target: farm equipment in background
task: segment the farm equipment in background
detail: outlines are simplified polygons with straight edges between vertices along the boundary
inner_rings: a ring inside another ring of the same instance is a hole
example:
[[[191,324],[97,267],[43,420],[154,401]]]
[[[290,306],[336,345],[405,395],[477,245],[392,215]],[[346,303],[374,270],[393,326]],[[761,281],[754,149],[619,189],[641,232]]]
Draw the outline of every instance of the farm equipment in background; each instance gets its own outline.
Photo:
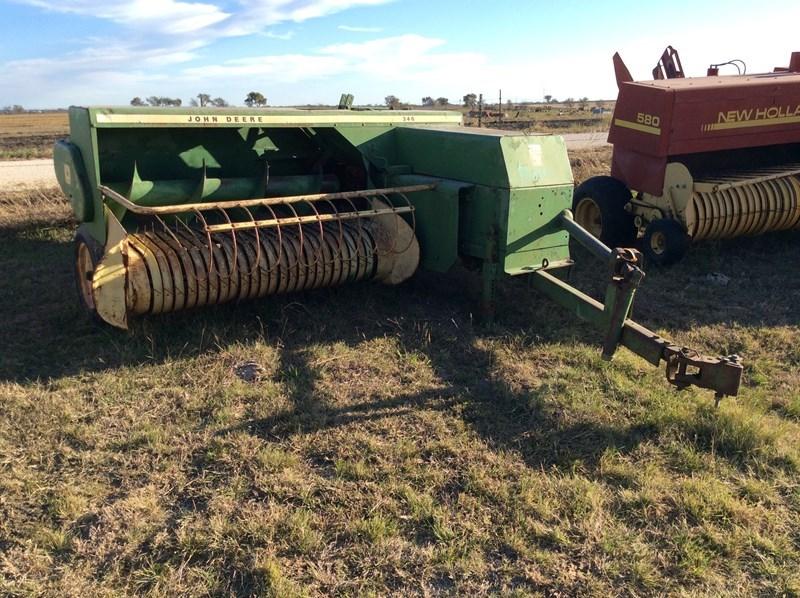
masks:
[[[534,288],[604,331],[603,355],[610,359],[620,343],[656,365],[665,361],[669,381],[679,387],[694,385],[714,390],[719,397],[738,393],[742,369],[737,357],[708,358],[662,338],[628,319],[635,291],[643,276],[638,251],[608,248],[574,222],[570,210],[574,182],[562,138],[463,128],[459,112],[350,110],[345,102],[340,110],[70,108],[70,138],[56,143],[55,172],[80,224],[76,237],[75,272],[82,305],[104,322],[125,329],[132,317],[368,280],[397,284],[410,277],[418,267],[445,273],[461,259],[481,269],[484,309],[493,312],[496,282],[507,275],[531,275]],[[569,251],[570,235],[607,263],[610,278],[603,305],[554,276],[552,271],[572,264]]]
[[[680,259],[693,241],[727,238],[800,228],[800,52],[793,53],[788,67],[777,68],[770,74],[745,74],[739,60],[709,66],[706,77],[685,78],[678,54],[670,45],[653,71],[654,81],[634,81],[618,53],[613,58],[619,92],[608,139],[613,146],[611,176],[593,177],[577,187],[573,204],[576,221],[609,245],[630,245],[640,236],[648,263],[667,265]],[[734,65],[740,73],[736,75],[719,76],[719,69],[725,65]]]

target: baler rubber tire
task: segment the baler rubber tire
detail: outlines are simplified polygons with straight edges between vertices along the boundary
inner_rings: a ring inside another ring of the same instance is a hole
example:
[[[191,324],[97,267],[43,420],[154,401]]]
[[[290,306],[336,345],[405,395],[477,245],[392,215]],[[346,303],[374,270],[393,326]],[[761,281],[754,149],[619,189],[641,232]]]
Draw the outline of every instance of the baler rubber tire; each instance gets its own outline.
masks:
[[[671,265],[681,260],[689,248],[690,238],[680,222],[673,219],[658,219],[649,223],[645,231],[643,239],[643,251],[647,264],[653,264],[657,266],[664,267]]]
[[[630,247],[636,242],[637,232],[633,216],[623,208],[631,200],[631,192],[621,181],[609,176],[597,176],[589,179],[580,184],[576,189],[573,196],[573,214],[576,221],[610,247]],[[599,214],[600,220],[600,234],[580,218],[583,209],[579,210],[579,206],[589,200],[594,203]]]
[[[102,257],[103,250],[101,245],[87,232],[79,228],[74,239],[74,272],[76,288],[79,303],[84,312],[95,322],[102,322],[96,311],[96,307],[87,303],[81,281],[79,272],[81,256],[81,246],[88,248],[88,256],[91,261],[92,268],[96,267]]]

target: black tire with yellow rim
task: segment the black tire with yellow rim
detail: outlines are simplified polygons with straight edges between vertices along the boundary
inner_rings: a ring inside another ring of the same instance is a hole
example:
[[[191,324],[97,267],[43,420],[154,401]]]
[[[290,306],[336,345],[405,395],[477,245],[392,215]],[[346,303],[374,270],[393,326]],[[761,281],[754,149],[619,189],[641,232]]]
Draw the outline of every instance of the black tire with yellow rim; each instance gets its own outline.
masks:
[[[668,266],[677,262],[683,257],[688,249],[690,238],[682,224],[675,219],[658,219],[649,223],[646,229],[642,240],[644,253],[647,264],[654,264],[658,266]]]
[[[633,216],[625,208],[631,198],[631,193],[624,183],[612,177],[606,176],[597,176],[586,180],[576,188],[573,198],[573,214],[576,222],[610,247],[631,247],[636,240],[637,234]]]
[[[84,311],[93,319],[98,318],[92,290],[92,282],[95,270],[102,256],[102,246],[85,230],[79,227],[74,240],[75,257],[74,268],[76,286],[79,302]]]

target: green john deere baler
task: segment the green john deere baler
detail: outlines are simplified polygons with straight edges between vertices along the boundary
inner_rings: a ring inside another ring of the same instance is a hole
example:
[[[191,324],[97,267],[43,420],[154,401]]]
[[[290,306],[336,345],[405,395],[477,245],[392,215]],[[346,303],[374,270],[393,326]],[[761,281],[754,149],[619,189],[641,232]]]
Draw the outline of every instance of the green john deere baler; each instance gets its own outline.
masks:
[[[495,283],[505,276],[529,275],[536,290],[606,331],[602,353],[609,359],[620,343],[656,365],[665,360],[668,380],[680,387],[693,384],[714,390],[718,396],[737,394],[742,370],[737,357],[708,358],[669,342],[628,319],[635,290],[643,276],[636,250],[608,248],[575,223],[569,210],[574,184],[563,139],[462,127],[460,113],[428,111],[87,108],[70,108],[70,138],[55,144],[55,168],[60,185],[70,199],[80,225],[76,237],[76,274],[80,298],[85,308],[107,324],[126,329],[132,317],[367,280],[399,284],[420,268],[445,273],[461,259],[478,266],[482,273],[484,310],[493,313]],[[570,235],[607,264],[610,278],[604,304],[592,299],[553,275],[553,271],[572,263],[569,250]]]

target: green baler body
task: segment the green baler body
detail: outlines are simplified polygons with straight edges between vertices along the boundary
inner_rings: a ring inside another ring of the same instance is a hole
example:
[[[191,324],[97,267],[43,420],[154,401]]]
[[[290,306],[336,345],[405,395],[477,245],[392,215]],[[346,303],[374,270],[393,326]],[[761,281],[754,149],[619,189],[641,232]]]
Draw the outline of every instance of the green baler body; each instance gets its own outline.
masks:
[[[385,282],[405,280],[418,266],[443,273],[461,259],[480,266],[483,284],[483,307],[492,313],[495,282],[506,275],[532,274],[533,287],[584,319],[606,330],[602,353],[609,358],[621,343],[654,364],[666,361],[668,380],[680,387],[692,384],[714,389],[720,396],[737,394],[743,367],[733,358],[709,359],[677,346],[627,319],[635,290],[643,275],[636,250],[607,248],[574,222],[570,212],[573,182],[565,145],[560,137],[462,128],[460,113],[429,111],[83,108],[70,108],[70,139],[58,142],[54,154],[56,175],[82,225],[77,236],[76,271],[84,303],[110,324],[126,328],[128,314],[158,313],[212,303],[376,277]],[[570,235],[607,263],[611,274],[604,305],[551,275],[548,270],[570,264]],[[411,240],[401,251],[385,240],[405,236]],[[213,223],[200,214],[219,211],[225,221]],[[243,247],[236,245],[236,230],[243,231]],[[162,225],[161,233],[151,229],[157,221]],[[371,232],[362,235],[361,219]],[[326,201],[331,211],[317,211]],[[213,236],[223,229],[228,237]]]
[[[569,263],[568,234],[558,222],[558,215],[570,206],[573,181],[564,143],[560,137],[462,128],[459,113],[436,111],[333,111],[204,109],[74,108],[70,109],[70,139],[56,148],[55,167],[60,183],[73,202],[76,216],[99,243],[105,243],[104,201],[97,187],[103,184],[129,197],[134,203],[148,206],[262,197],[266,162],[271,179],[283,183],[269,186],[273,195],[294,195],[316,191],[323,172],[311,171],[309,164],[326,155],[329,169],[362,171],[367,177],[358,184],[369,187],[434,181],[437,189],[412,195],[423,267],[445,272],[461,255],[496,262],[506,274],[518,274]],[[108,206],[122,220],[126,211],[117,205]]]

